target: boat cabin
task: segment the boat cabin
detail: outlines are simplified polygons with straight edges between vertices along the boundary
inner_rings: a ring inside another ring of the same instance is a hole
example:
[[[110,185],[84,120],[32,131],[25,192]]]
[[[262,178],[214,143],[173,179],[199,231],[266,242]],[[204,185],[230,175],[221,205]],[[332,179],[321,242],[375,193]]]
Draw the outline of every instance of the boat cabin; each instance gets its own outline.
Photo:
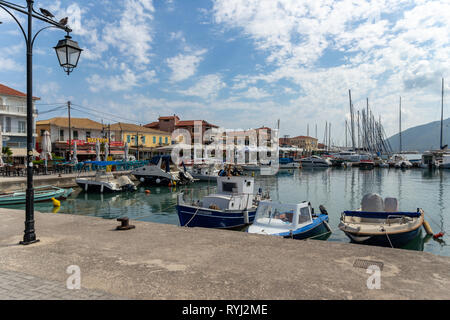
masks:
[[[217,193],[206,196],[203,198],[202,203],[203,207],[220,210],[244,210],[253,206],[254,194],[253,195],[254,187],[254,178],[243,176],[224,176],[217,178]]]
[[[310,203],[304,202],[297,204],[285,204],[268,201],[261,201],[258,206],[254,222],[252,227],[260,229],[260,233],[275,234],[288,232],[296,230],[312,223],[313,221]]]

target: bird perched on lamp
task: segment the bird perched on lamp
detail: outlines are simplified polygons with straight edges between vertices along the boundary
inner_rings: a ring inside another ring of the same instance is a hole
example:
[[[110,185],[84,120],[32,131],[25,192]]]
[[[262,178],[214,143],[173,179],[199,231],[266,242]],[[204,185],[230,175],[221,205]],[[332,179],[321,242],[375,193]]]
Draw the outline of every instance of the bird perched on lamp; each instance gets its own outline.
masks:
[[[45,9],[41,8],[39,9],[41,13],[45,16],[49,18],[54,18],[54,15],[52,13]]]
[[[66,26],[68,22],[68,17],[64,17],[66,18],[61,19],[59,22],[60,25]]]

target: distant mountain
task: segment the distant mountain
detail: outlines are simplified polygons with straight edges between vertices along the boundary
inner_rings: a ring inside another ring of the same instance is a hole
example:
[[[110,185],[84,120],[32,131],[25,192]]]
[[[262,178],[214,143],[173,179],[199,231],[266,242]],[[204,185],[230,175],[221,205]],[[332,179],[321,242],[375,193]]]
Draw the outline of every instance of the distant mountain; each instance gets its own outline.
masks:
[[[402,132],[402,151],[417,151],[421,152],[434,149],[440,149],[440,121],[441,120],[410,128]],[[443,145],[448,144],[450,147],[450,118],[443,121]],[[399,151],[399,133],[389,138],[388,140],[394,152]]]

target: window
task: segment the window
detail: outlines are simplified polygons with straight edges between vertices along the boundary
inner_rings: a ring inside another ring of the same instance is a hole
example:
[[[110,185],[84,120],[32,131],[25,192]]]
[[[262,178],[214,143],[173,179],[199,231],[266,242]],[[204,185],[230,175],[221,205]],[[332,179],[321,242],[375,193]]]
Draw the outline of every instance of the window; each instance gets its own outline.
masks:
[[[156,136],[153,136],[153,143],[156,144]]]
[[[162,144],[162,137],[159,137],[159,144]]]
[[[11,132],[11,119],[10,117],[6,117],[5,120],[6,124],[5,122],[5,132]]]
[[[41,129],[40,132],[40,136],[43,136],[45,132],[45,129]]]
[[[91,138],[91,132],[90,131],[86,131],[86,140],[90,138]]]
[[[18,132],[21,133],[25,133],[26,131],[25,122],[23,121],[18,121]]]
[[[141,139],[142,143],[145,144],[145,136],[142,136]]]
[[[237,190],[237,185],[236,183],[224,182],[222,184],[222,190],[225,192],[235,192],[233,191]]]
[[[60,131],[59,137],[60,135],[60,139],[58,140],[63,141],[64,141],[64,131],[62,128]]]
[[[73,138],[74,140],[78,140],[78,131],[73,131]]]
[[[131,138],[129,134],[127,137],[127,142],[130,143],[131,142]]]
[[[165,137],[165,142],[167,145],[168,141],[168,137]]]

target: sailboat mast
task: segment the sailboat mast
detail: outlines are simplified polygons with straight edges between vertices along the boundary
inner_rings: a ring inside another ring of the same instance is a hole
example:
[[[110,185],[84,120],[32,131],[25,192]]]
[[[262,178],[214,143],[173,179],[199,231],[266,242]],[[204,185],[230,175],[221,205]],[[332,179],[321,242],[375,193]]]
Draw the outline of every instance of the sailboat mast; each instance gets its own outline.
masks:
[[[441,102],[441,120],[440,137],[440,148],[443,149],[443,110],[444,92],[444,78],[442,78],[442,85]]]
[[[401,131],[402,133],[401,126],[401,96],[400,96],[399,113],[399,150],[401,154],[402,150],[402,140]]]

